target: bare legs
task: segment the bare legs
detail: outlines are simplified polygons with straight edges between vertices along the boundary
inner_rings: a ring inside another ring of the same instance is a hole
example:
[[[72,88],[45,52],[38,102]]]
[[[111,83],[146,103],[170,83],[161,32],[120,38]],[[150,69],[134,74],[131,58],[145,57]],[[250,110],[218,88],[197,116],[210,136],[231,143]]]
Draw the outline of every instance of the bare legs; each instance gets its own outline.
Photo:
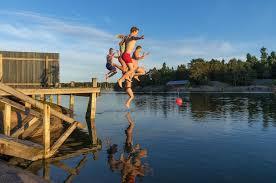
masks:
[[[127,72],[127,66],[125,62],[123,61],[121,57],[119,57],[118,60],[120,62],[121,66],[117,65],[118,64],[113,64],[113,65],[124,73]]]
[[[125,80],[129,81],[130,83],[132,78],[133,78],[135,70],[134,69],[133,63],[127,63],[128,71],[118,80],[118,84],[122,89],[122,82]]]
[[[145,75],[145,69],[141,67],[138,67],[136,70],[136,72],[134,76],[134,80],[135,79],[138,81],[140,81],[139,76]]]
[[[125,106],[128,108],[130,108],[130,104],[133,99],[134,99],[134,95],[131,87],[131,82],[130,81],[126,81],[126,93],[127,93],[129,97],[125,103]]]
[[[117,71],[115,70],[110,71],[109,73],[107,73],[105,77],[105,78],[107,82],[108,78],[112,77],[113,75],[117,74]]]

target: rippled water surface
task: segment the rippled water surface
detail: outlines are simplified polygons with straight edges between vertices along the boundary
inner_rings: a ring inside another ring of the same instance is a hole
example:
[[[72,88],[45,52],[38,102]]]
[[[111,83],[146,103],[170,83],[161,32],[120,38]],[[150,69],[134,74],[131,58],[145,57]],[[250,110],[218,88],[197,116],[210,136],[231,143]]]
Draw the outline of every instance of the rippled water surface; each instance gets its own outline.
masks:
[[[121,94],[102,94],[97,100],[97,111],[95,124],[98,138],[102,141],[102,149],[98,153],[88,154],[83,165],[71,180],[75,182],[134,182],[186,182],[272,182],[276,182],[276,97],[272,94],[184,94],[180,96],[184,101],[183,106],[179,107],[175,102],[177,95],[170,94],[166,95],[137,95],[130,113],[122,107],[127,95]],[[85,115],[88,99],[84,97],[77,97],[75,109],[76,118],[81,121],[85,121]],[[58,182],[68,180],[68,172],[55,165],[51,165],[50,176],[51,180]],[[77,157],[62,161],[67,167],[76,167],[84,156]],[[39,170],[38,174],[42,176],[43,172]]]

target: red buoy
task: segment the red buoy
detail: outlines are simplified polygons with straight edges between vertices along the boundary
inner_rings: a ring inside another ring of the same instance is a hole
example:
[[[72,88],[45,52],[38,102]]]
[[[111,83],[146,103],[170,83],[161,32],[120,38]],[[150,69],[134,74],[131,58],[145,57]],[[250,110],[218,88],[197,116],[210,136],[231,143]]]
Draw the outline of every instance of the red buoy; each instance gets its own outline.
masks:
[[[176,103],[178,106],[182,106],[183,103],[182,98],[178,98],[176,99]]]

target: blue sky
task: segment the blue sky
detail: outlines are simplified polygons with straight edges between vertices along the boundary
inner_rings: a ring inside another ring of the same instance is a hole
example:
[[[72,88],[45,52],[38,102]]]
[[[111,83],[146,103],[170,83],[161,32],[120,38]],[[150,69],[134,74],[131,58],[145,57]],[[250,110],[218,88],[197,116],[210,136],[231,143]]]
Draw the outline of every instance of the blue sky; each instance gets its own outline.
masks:
[[[50,0],[45,1],[31,0],[11,0],[1,2],[0,13],[0,50],[59,52],[61,57],[61,81],[88,81],[93,75],[102,80],[105,72],[105,55],[108,48],[117,46],[116,34],[121,33],[127,34],[129,29],[133,24],[141,28],[141,34],[145,34],[145,40],[140,42],[146,51],[150,51],[151,55],[141,64],[147,68],[158,67],[165,61],[171,66],[187,62],[191,59],[201,57],[208,59],[212,58],[229,59],[233,57],[244,58],[247,52],[258,55],[260,47],[264,46],[270,50],[276,50],[276,26],[275,22],[276,16],[274,9],[276,5],[276,1],[268,0],[264,1],[258,0],[193,0],[188,1],[184,0],[156,1],[157,0],[122,1],[100,0],[102,1],[84,0],[77,1],[63,0],[54,1]]]

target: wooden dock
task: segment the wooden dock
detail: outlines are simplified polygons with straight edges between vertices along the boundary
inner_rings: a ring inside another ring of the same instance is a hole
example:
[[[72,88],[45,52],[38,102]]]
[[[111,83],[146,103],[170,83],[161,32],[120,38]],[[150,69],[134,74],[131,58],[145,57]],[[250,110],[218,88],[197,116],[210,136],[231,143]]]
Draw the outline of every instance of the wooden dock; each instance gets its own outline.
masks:
[[[74,95],[82,95],[89,96],[90,98],[88,106],[87,116],[93,121],[95,119],[96,105],[96,97],[100,90],[97,86],[97,79],[92,79],[93,86],[90,88],[41,88],[34,89],[30,88],[23,88],[15,89],[3,83],[0,83],[0,103],[4,103],[4,113],[3,118],[4,130],[3,134],[0,134],[0,153],[33,161],[41,159],[46,159],[52,157],[76,128],[85,128],[84,124],[60,112],[53,108],[48,104],[44,102],[45,98],[45,95],[57,95],[57,104],[60,104],[61,100],[61,95],[70,95],[70,108],[73,109],[74,105]],[[50,124],[51,116],[58,118],[69,124],[69,126],[61,136],[56,141],[51,143]],[[43,143],[39,144],[20,138],[23,133],[35,125],[37,126],[41,125],[43,129]],[[22,121],[22,125],[15,130],[11,129],[11,114],[12,108],[24,112],[28,116]],[[23,104],[9,98],[9,95],[23,102]],[[39,96],[41,100],[36,100],[37,96]],[[38,123],[43,120],[42,124]],[[91,132],[91,133],[93,137],[93,132]],[[89,126],[94,126],[90,124]]]

